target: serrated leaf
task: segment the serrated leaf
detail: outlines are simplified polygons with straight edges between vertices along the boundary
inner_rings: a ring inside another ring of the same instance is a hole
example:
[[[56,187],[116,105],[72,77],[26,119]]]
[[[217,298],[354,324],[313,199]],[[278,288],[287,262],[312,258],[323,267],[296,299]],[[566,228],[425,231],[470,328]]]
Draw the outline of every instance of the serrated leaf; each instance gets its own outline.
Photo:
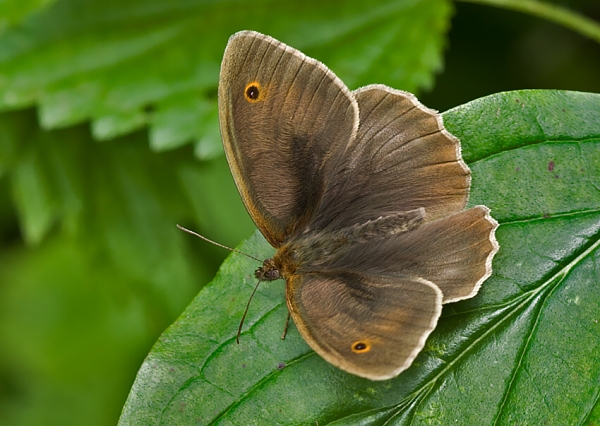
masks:
[[[552,91],[525,91],[496,94],[467,104],[443,114],[447,126],[460,138],[474,173],[471,204],[486,203],[501,224],[497,234],[501,249],[494,261],[494,272],[475,299],[445,306],[441,320],[412,367],[393,380],[375,383],[337,370],[311,351],[292,325],[285,341],[279,339],[286,316],[283,282],[262,283],[252,303],[239,344],[234,343],[237,326],[254,283],[252,273],[257,263],[232,253],[212,283],[204,289],[157,342],[140,369],[120,420],[120,425],[197,424],[429,424],[536,424],[559,425],[586,424],[598,418],[598,396],[600,392],[600,294],[597,265],[600,260],[600,191],[597,184],[600,171],[600,95]],[[273,250],[258,233],[240,246],[240,250],[262,258],[273,254]],[[491,123],[486,113],[503,118]],[[572,112],[566,122],[563,108]]]
[[[150,145],[153,150],[158,151],[162,151],[172,149],[183,145],[194,139],[195,136],[206,132],[214,127],[218,128],[218,113],[216,101],[209,101],[196,95],[181,95],[160,104],[153,118],[153,126],[150,133]],[[219,145],[221,143],[219,135]]]
[[[146,123],[146,114],[142,111],[129,111],[131,112],[126,112],[108,115],[99,118],[92,123],[92,133],[95,138],[99,140],[104,140],[113,139],[119,136],[142,128]]]
[[[222,155],[223,151],[223,147],[220,130],[218,125],[219,121],[218,116],[218,110],[216,106],[209,113],[206,119],[205,125],[200,135],[201,135],[199,139],[195,144],[194,154],[198,159],[205,160],[215,158]]]
[[[189,300],[196,288],[186,256],[187,246],[181,231],[176,229],[177,218],[188,217],[189,207],[181,190],[177,168],[192,164],[202,167],[193,160],[192,151],[165,154],[161,157],[146,150],[147,140],[144,134],[122,139],[116,144],[100,144],[93,140],[85,126],[44,132],[36,126],[34,114],[30,112],[0,114],[0,129],[5,130],[0,137],[0,150],[7,153],[7,157],[0,160],[0,171],[5,159],[9,172],[11,192],[26,243],[38,244],[55,228],[59,226],[89,250],[104,257],[126,277],[146,284],[146,297],[157,296],[156,304],[164,309],[169,317],[174,317]],[[203,181],[199,179],[195,186],[202,188]]]
[[[15,113],[0,114],[0,178],[7,173],[12,167],[18,155],[19,148],[28,133],[30,127],[30,123],[34,123],[34,119],[31,114]]]
[[[11,185],[12,195],[18,212],[24,239],[30,244],[36,244],[40,243],[60,215],[60,203],[57,196],[57,189],[54,183],[48,155],[51,148],[44,143],[48,138],[46,134],[38,131],[34,133],[31,138],[32,143],[20,157],[11,174]]]
[[[0,111],[38,105],[41,124],[47,130],[91,120],[95,138],[105,140],[129,133],[150,124],[155,146],[163,149],[197,141],[196,156],[204,159],[221,155],[213,134],[175,120],[171,126],[163,119],[182,106],[165,100],[189,96],[208,102],[212,100],[218,81],[219,66],[228,37],[238,30],[252,29],[267,33],[322,60],[352,87],[377,82],[412,91],[430,87],[434,72],[441,68],[443,46],[451,11],[449,0],[394,0],[326,2],[316,0],[281,2],[258,0],[251,2],[180,0],[167,2],[156,0],[134,0],[126,3],[98,0],[65,0],[52,4],[0,35]],[[143,112],[159,104],[155,122],[145,120]],[[202,103],[191,103],[188,116],[202,115]]]

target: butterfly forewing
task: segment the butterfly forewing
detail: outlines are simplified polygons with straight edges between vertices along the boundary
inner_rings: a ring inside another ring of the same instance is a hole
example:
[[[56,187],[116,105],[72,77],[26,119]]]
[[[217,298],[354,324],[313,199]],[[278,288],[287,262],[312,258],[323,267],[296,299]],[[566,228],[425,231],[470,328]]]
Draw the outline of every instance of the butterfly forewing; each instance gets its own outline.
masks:
[[[422,207],[427,211],[426,220],[431,220],[463,210],[467,202],[470,182],[470,171],[461,158],[459,141],[445,130],[438,114],[422,105],[414,95],[381,85],[371,85],[353,92],[359,105],[360,121],[357,136],[346,151],[336,171],[335,179],[328,182],[315,222],[312,226],[316,229],[329,227],[337,228],[350,226],[367,220],[401,211],[407,211]]]
[[[324,180],[355,135],[358,124],[358,112],[355,100],[343,83],[322,64],[271,38],[254,32],[244,31],[231,37],[223,58],[219,88],[220,119],[225,151],[238,189],[252,218],[270,243],[277,247],[289,236],[301,229],[310,221],[323,194],[325,186]]]

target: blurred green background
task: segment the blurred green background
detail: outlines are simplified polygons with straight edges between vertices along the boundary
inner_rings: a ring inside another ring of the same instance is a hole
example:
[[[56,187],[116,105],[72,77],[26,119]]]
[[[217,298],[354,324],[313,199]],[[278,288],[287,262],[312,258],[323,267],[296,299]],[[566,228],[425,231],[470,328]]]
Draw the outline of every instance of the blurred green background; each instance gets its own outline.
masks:
[[[600,43],[538,17],[484,5],[444,0],[421,0],[322,2],[160,0],[0,0],[0,425],[114,425],[139,366],[155,340],[211,278],[228,253],[175,229],[176,222],[233,247],[255,230],[237,195],[222,153],[217,120],[216,89],[220,59],[229,35],[244,28],[266,32],[326,63],[352,89],[368,83],[381,83],[416,92],[426,105],[442,111],[497,91],[533,88],[561,89],[600,92]],[[599,22],[600,3],[596,0],[566,0],[546,3],[563,6]]]

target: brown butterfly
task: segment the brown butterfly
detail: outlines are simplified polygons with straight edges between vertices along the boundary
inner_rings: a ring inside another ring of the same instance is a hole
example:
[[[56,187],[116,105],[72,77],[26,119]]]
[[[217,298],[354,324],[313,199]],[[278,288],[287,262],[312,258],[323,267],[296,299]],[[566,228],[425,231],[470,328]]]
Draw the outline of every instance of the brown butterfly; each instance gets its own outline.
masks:
[[[255,275],[262,280],[286,279],[286,303],[296,326],[309,345],[328,362],[348,372],[374,380],[390,379],[409,367],[436,326],[443,304],[473,297],[491,273],[492,258],[499,248],[494,235],[497,224],[484,205],[465,210],[470,188],[470,170],[462,160],[459,141],[444,128],[440,114],[423,106],[414,95],[382,85],[369,85],[351,92],[327,66],[272,38],[253,31],[243,31],[231,36],[222,61],[219,88],[220,125],[226,154],[234,178],[246,208],[262,234],[277,251],[272,259],[267,259]]]

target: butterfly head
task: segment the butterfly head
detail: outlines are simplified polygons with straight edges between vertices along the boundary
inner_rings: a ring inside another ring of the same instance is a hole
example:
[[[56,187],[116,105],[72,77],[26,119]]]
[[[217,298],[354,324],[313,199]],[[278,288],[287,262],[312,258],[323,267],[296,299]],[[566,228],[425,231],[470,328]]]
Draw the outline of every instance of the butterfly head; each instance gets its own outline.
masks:
[[[281,275],[279,268],[275,263],[274,259],[270,258],[263,261],[263,265],[255,270],[255,277],[260,281],[273,281],[279,279]]]

